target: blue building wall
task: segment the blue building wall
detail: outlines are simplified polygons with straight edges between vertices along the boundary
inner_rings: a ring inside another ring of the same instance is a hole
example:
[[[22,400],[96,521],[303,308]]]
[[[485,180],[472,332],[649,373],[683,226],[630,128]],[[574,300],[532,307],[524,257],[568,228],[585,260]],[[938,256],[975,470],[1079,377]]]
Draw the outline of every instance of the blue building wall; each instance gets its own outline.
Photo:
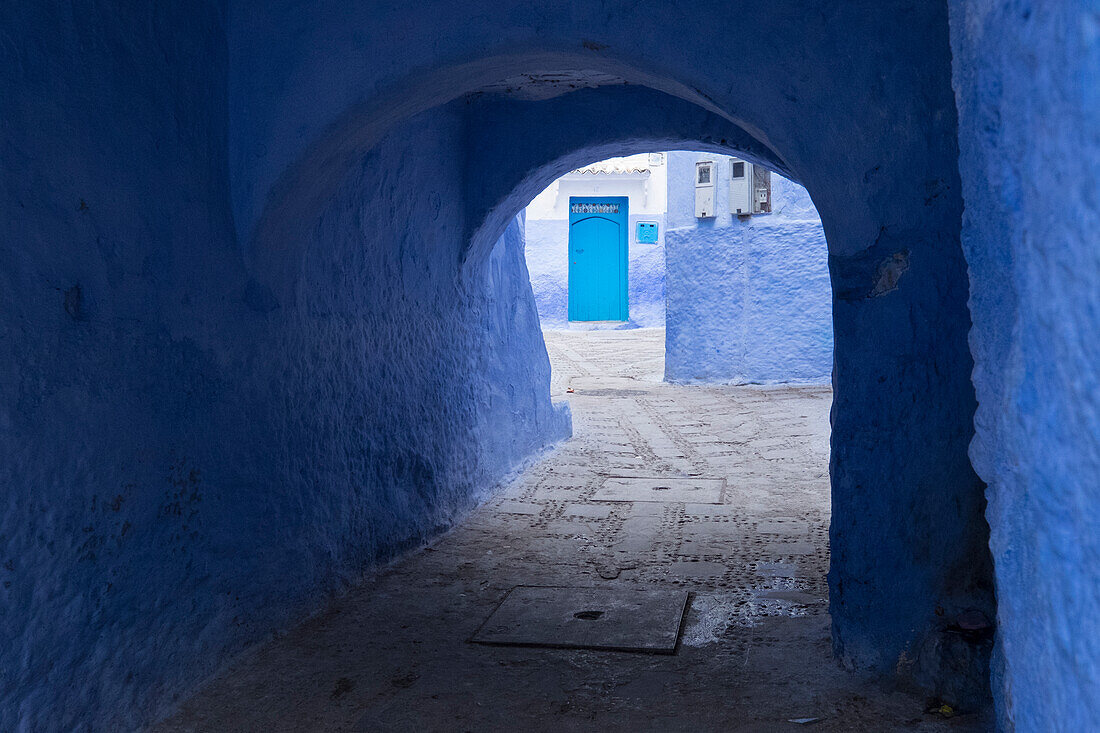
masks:
[[[861,40],[857,54],[885,55],[873,65],[855,67],[833,53],[813,57],[838,74],[803,77],[803,57],[805,44],[761,67],[776,83],[763,85],[758,78],[722,76],[720,96],[742,113],[756,105],[774,144],[788,159],[769,158],[766,147],[726,120],[635,85],[583,90],[539,102],[512,97],[486,97],[471,105],[470,194],[476,198],[479,226],[472,246],[490,241],[507,214],[523,207],[558,176],[593,160],[649,150],[687,149],[734,154],[792,174],[810,190],[829,236],[829,268],[833,285],[834,347],[831,478],[833,507],[830,534],[830,608],[835,652],[846,666],[915,680],[919,660],[919,684],[934,694],[974,707],[988,691],[984,646],[977,645],[962,660],[935,653],[951,644],[950,624],[964,608],[994,612],[981,481],[974,475],[965,451],[974,431],[965,268],[957,236],[962,204],[956,167],[954,101],[950,91],[946,8],[927,5],[861,7],[832,16],[782,15],[773,3],[750,20],[768,27],[768,50],[783,36],[788,42],[803,18],[826,22],[814,35]],[[814,112],[781,89],[795,79],[809,80],[796,85],[807,98],[824,94]],[[878,76],[897,52],[905,57],[896,75]],[[789,156],[804,154],[815,163],[794,173]],[[730,30],[742,34],[751,8],[742,8]],[[853,85],[851,74],[856,68],[875,77]],[[851,140],[869,136],[883,145],[853,146]],[[782,111],[793,104],[805,113],[788,118]],[[788,148],[776,137],[781,131],[797,144]],[[693,44],[684,37],[673,58]]]
[[[131,3],[109,0],[94,7],[33,2],[0,4],[0,62],[0,163],[0,580],[0,730],[132,729],[163,712],[181,692],[246,645],[307,613],[381,559],[442,528],[521,458],[566,432],[565,418],[548,401],[549,374],[513,217],[553,177],[599,157],[681,146],[742,153],[806,184],[829,231],[835,324],[830,607],[836,652],[849,666],[893,674],[941,621],[936,608],[989,607],[981,488],[965,453],[974,432],[966,266],[961,249],[955,99],[964,113],[962,144],[977,208],[985,170],[972,157],[1007,158],[983,116],[1004,89],[1022,96],[1021,71],[1002,84],[978,52],[993,38],[958,39],[956,57],[985,70],[953,97],[945,5],[902,0],[834,5],[808,14],[803,0],[743,5],[702,1],[691,23],[674,3],[609,2],[596,23],[580,4],[571,13],[520,0],[486,0],[477,7],[433,0],[418,8],[336,0]],[[1007,363],[1015,376],[1036,375],[999,403],[1018,417],[979,419],[979,445],[1004,510],[992,511],[1009,611],[1001,621],[1012,684],[1032,707],[1081,691],[1058,665],[1069,660],[1091,617],[1077,602],[1089,565],[1091,435],[1090,358],[1085,339],[1096,319],[1085,288],[1095,274],[1085,217],[1052,227],[1049,242],[1020,234],[1010,253],[1031,264],[1012,274],[1032,334],[1017,349],[989,349],[1015,321],[978,305],[979,385]],[[1090,15],[1051,18],[1034,12],[1059,98],[1093,105],[1080,73],[1090,62]],[[1002,237],[969,219],[976,300],[1004,291]],[[580,92],[529,97],[483,92],[487,84],[542,71],[573,73]],[[953,3],[959,34],[991,27],[1017,40],[1025,20],[975,0]],[[1048,130],[1013,97],[1005,142],[1041,150]],[[1053,58],[1065,28],[1075,29],[1071,73]],[[1094,146],[1052,150],[1051,159],[1070,171]],[[1071,373],[1055,371],[1040,340],[1052,332]],[[1019,479],[995,457],[1020,446],[1027,464]],[[1096,129],[1091,116],[1074,113],[1070,140]],[[1005,517],[1016,497],[1037,487],[1019,521]],[[1048,225],[1049,200],[1041,197],[1025,224]],[[1064,425],[1078,455],[1050,450]],[[747,58],[768,58],[750,74],[730,74]],[[1022,65],[1032,58],[1016,40],[1004,48]],[[1034,594],[1028,584],[1050,564],[1050,581]],[[1075,189],[1074,210],[1089,212],[1087,192]],[[1016,568],[1010,550],[1017,540],[1027,549]],[[1040,251],[1078,256],[1071,266]]]
[[[806,190],[777,174],[772,175],[773,213],[740,220],[728,212],[729,160],[712,154],[675,152],[669,154],[668,229],[666,236],[666,281],[667,301],[665,379],[674,382],[766,383],[787,382],[829,383],[832,371],[832,295],[825,237],[821,222]],[[707,220],[694,217],[695,163],[701,160],[716,160],[716,216]]]
[[[959,112],[960,167],[965,202],[962,239],[970,270],[974,384],[978,395],[977,434],[969,452],[977,472],[988,484],[988,516],[997,581],[999,653],[993,676],[1002,729],[1021,731],[1085,731],[1100,727],[1100,387],[1100,187],[1100,16],[1096,2],[1081,0],[1005,4],[989,0],[950,0],[955,93]]]
[[[229,215],[225,7],[216,3],[160,3],[84,13],[37,4],[8,4],[0,12],[0,25],[34,41],[12,58],[13,45],[0,44],[0,87],[4,110],[0,134],[0,678],[0,731],[135,730],[167,711],[175,699],[243,647],[300,618],[384,560],[445,529],[531,453],[569,433],[568,414],[549,402],[549,366],[526,273],[519,220],[482,258],[465,262],[461,110],[439,108],[404,121],[376,144],[311,214],[298,257],[287,263],[294,285],[278,292],[248,270]]]
[[[665,321],[665,289],[664,216],[630,214],[628,289],[629,293],[629,320],[612,328],[662,327]],[[525,227],[526,237],[525,254],[542,329],[568,329],[568,220],[528,219]],[[657,221],[659,228],[658,243],[637,243],[635,239],[637,221]],[[585,328],[585,323],[574,323],[573,328]],[[611,324],[602,324],[601,329]]]

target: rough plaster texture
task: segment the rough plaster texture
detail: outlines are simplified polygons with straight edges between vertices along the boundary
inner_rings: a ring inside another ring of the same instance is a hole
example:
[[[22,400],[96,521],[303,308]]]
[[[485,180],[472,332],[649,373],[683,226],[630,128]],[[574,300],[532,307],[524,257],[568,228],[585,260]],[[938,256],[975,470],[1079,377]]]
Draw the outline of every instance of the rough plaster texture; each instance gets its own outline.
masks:
[[[613,327],[618,328],[663,327],[665,314],[664,216],[629,214],[629,257],[628,282],[629,320]],[[525,230],[526,235],[525,258],[542,328],[569,328],[568,313],[568,220],[527,219]],[[658,243],[636,243],[634,236],[637,221],[658,221]]]
[[[728,206],[729,162],[722,159],[716,167],[716,217],[698,220],[694,215],[694,164],[700,160],[720,160],[711,154],[676,152],[669,154],[669,229],[666,242],[667,276],[666,379],[673,382],[762,383],[792,382],[829,383],[832,369],[832,298],[825,233],[806,189],[774,173],[772,177],[773,214],[740,219],[730,215]]]
[[[256,444],[236,374],[247,354],[230,344],[259,320],[241,301],[244,284],[227,205],[224,9],[217,2],[90,13],[43,4],[4,4],[0,10],[3,116],[0,132],[0,542],[0,729],[14,731],[132,728],[147,718],[146,705],[163,708],[172,693],[225,651],[228,637],[257,632],[241,609],[263,607],[265,588],[218,582],[239,560],[221,551],[234,535],[216,531],[226,505],[243,514],[239,480],[262,458],[245,446]]]
[[[632,151],[684,149],[737,153],[805,184],[815,200],[829,243],[835,322],[830,599],[834,646],[846,664],[883,672],[895,670],[938,622],[934,609],[989,604],[981,488],[965,454],[973,432],[966,275],[958,239],[961,214],[945,7],[926,2],[831,3],[809,12],[801,0],[740,6],[707,0],[688,13],[674,3],[613,1],[594,19],[590,6],[487,0],[477,6],[432,0],[416,8],[339,0],[236,0],[231,3],[105,3],[90,11],[11,3],[3,5],[0,227],[0,330],[5,348],[0,375],[3,585],[0,728],[135,727],[238,648],[307,611],[385,554],[410,545],[472,503],[513,460],[565,430],[546,393],[547,367],[521,253],[515,216],[549,181],[580,164]],[[559,71],[585,89],[561,95],[478,91],[503,80],[560,78]],[[729,74],[745,58],[770,58],[752,74]]]
[[[0,28],[20,28],[21,42],[3,42],[5,122],[0,131],[0,242],[0,484],[3,502],[0,524],[0,730],[128,730],[150,721],[230,654],[297,618],[383,560],[447,526],[527,454],[568,433],[568,418],[550,405],[548,363],[524,266],[521,224],[514,221],[496,247],[459,273],[463,234],[462,169],[450,155],[461,143],[461,117],[443,110],[409,121],[362,158],[313,218],[295,263],[296,291],[278,295],[246,272],[231,228],[226,161],[224,8],[158,5],[147,9],[55,14],[36,5],[4,6]]]
[[[830,654],[827,603],[829,496],[828,387],[685,386],[662,383],[664,335],[658,328],[625,331],[551,332],[546,337],[553,370],[551,394],[569,400],[574,416],[575,436],[554,449],[438,541],[403,558],[318,615],[226,668],[158,729],[158,733],[201,731],[466,731],[701,731],[797,731],[791,717],[819,718],[804,729],[832,733],[874,732],[971,733],[989,730],[981,715],[925,716],[925,697],[871,684],[838,668]],[[674,655],[495,647],[467,643],[514,585],[596,588],[624,595],[640,592],[692,593],[679,646]],[[692,485],[700,479],[725,487],[717,503],[686,502],[665,491],[644,501],[607,501],[606,486],[629,484],[618,476],[650,476],[654,485]]]
[[[999,656],[994,683],[1002,728],[1023,731],[1074,731],[1095,729],[1100,719],[1100,525],[1097,483],[1100,467],[1100,393],[1097,389],[1100,253],[1097,236],[1100,226],[1100,9],[1095,2],[1079,1],[998,3],[984,0],[951,0],[951,23],[955,89],[960,119],[960,167],[966,204],[962,239],[970,267],[974,382],[978,396],[977,433],[970,452],[979,475],[988,483],[988,511],[998,599]]]
[[[967,459],[974,403],[969,374],[972,364],[965,341],[967,288],[958,236],[961,206],[954,150],[954,104],[950,93],[945,11],[921,5],[927,16],[906,7],[906,32],[888,47],[891,55],[909,47],[928,67],[906,60],[906,73],[886,85],[896,91],[920,78],[925,85],[880,107],[885,80],[845,86],[819,105],[830,112],[820,125],[786,127],[785,102],[775,99],[761,118],[768,120],[773,141],[782,129],[789,143],[826,125],[834,134],[813,134],[817,163],[794,173],[751,137],[716,118],[635,86],[581,91],[538,104],[483,98],[471,102],[471,180],[478,182],[469,220],[484,222],[475,228],[471,248],[488,241],[510,216],[558,176],[593,159],[657,149],[681,149],[736,154],[792,176],[811,192],[828,239],[834,322],[832,613],[836,651],[847,664],[913,676],[932,691],[944,680],[964,676],[978,696],[986,682],[982,649],[961,649],[958,660],[938,659],[937,646],[954,614],[971,607],[994,614],[982,488]],[[738,88],[738,109],[756,104],[773,86]],[[876,117],[861,116],[848,133],[836,132],[848,109],[876,108]],[[886,145],[826,149],[841,140],[874,139],[879,134]],[[860,89],[873,90],[871,97],[842,102],[838,96]],[[932,128],[914,136],[909,125],[918,118]],[[772,42],[795,27],[770,28]],[[869,21],[867,13],[843,18],[856,25]],[[878,18],[895,33],[900,28],[895,19]],[[781,76],[785,85],[802,70]],[[814,99],[819,87],[799,93]],[[875,68],[893,68],[883,59]]]

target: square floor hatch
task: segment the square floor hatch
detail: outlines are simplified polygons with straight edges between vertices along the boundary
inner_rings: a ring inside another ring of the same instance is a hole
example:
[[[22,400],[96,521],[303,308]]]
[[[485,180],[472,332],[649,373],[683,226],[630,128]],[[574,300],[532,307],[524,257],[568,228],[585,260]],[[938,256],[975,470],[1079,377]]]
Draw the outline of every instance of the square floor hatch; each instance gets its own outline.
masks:
[[[688,598],[687,592],[619,589],[518,586],[510,591],[470,640],[482,644],[611,650],[665,654],[675,653]]]
[[[610,501],[625,502],[629,501],[652,502],[686,502],[702,504],[718,504],[722,502],[725,480],[721,478],[681,477],[608,477],[591,498],[595,501]]]

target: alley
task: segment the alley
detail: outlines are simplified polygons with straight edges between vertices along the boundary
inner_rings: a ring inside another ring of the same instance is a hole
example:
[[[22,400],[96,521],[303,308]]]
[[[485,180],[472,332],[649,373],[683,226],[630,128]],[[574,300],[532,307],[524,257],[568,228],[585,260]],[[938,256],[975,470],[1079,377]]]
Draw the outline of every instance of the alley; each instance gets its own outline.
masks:
[[[165,731],[347,730],[380,731],[572,730],[576,731],[801,731],[810,718],[813,731],[970,730],[978,723],[964,716],[948,720],[925,713],[925,698],[860,685],[831,658],[827,601],[829,502],[829,389],[824,387],[682,386],[662,383],[664,330],[550,332],[545,335],[553,368],[552,397],[570,400],[575,436],[542,456],[434,543],[403,557],[299,627],[252,650],[225,669],[160,728]],[[531,586],[687,590],[690,599],[678,649],[673,655],[481,645],[468,642],[511,588]],[[657,479],[671,487],[668,500],[623,501],[610,487],[631,486],[634,479]],[[707,487],[699,501],[684,501],[676,487]]]

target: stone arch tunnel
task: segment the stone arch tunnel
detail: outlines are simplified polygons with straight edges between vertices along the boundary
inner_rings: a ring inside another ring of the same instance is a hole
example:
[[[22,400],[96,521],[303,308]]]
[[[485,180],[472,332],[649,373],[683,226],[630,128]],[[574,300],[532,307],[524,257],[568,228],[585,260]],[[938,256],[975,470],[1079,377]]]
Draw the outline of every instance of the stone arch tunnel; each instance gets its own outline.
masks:
[[[997,4],[983,0],[857,3],[663,3],[430,3],[416,12],[383,3],[219,1],[135,7],[117,2],[13,6],[0,11],[2,126],[0,388],[3,614],[0,624],[0,729],[23,730],[135,728],[163,717],[198,682],[250,644],[305,617],[370,570],[447,528],[530,455],[568,434],[569,416],[549,401],[549,368],[517,235],[516,213],[557,175],[605,156],[656,149],[716,150],[762,164],[806,186],[819,210],[829,244],[835,334],[830,599],[834,652],[848,668],[933,689],[962,685],[993,699],[1001,729],[1082,731],[1100,712],[1096,623],[1100,618],[1096,424],[1096,322],[1095,175],[1100,167],[1097,20],[1083,2]],[[936,641],[937,616],[973,607],[998,618],[993,664],[964,675],[946,659],[913,664]],[[1053,196],[1075,213],[1053,218]],[[1036,68],[1051,85],[1034,95]]]

